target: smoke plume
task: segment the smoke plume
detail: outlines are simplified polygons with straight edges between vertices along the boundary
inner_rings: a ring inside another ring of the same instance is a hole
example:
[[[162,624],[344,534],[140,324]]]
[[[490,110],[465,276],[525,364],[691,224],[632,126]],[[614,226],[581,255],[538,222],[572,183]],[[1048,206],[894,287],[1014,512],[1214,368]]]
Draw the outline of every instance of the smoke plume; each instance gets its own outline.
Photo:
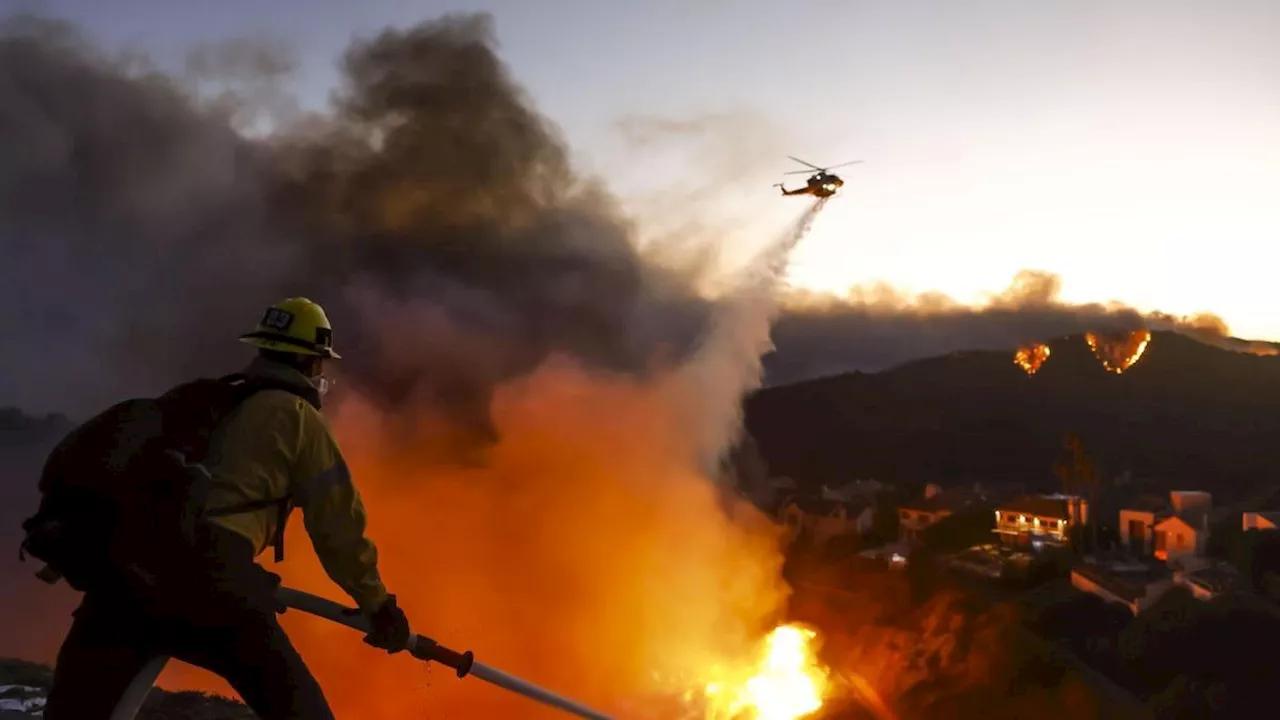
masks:
[[[284,295],[306,295],[326,304],[345,363],[328,413],[362,491],[387,582],[421,630],[500,665],[608,708],[683,692],[716,662],[731,661],[781,617],[786,596],[774,528],[759,513],[714,485],[716,462],[736,436],[741,393],[759,383],[758,357],[767,344],[778,262],[711,300],[695,291],[694,271],[648,258],[637,249],[630,225],[604,190],[574,172],[558,134],[529,104],[493,51],[493,28],[487,16],[451,16],[356,42],[343,58],[346,82],[330,114],[259,137],[236,131],[238,103],[195,99],[182,83],[107,55],[72,37],[18,27],[0,39],[0,178],[6,324],[22,342],[0,362],[0,393],[30,409],[58,408],[80,416],[124,395],[154,392],[194,374],[226,373],[246,358],[233,338],[253,325],[264,304]],[[421,693],[421,667],[373,653],[361,658],[358,642],[295,617],[288,621],[341,716],[400,717],[430,708],[493,717],[542,717],[528,703],[468,682]],[[335,591],[299,536],[282,571],[287,582],[331,594]],[[214,55],[192,63],[193,73],[278,73],[286,66],[268,61],[224,68]],[[175,665],[164,682],[190,685],[210,682]],[[797,242],[792,234],[777,241],[778,253]]]
[[[845,297],[794,292],[783,302],[784,309],[772,331],[777,351],[763,360],[769,384],[780,384],[856,370],[873,372],[912,359],[936,356],[959,350],[1010,350],[1063,335],[1088,332],[1119,333],[1141,328],[1175,331],[1227,350],[1272,356],[1280,351],[1272,344],[1231,338],[1223,320],[1207,313],[1183,319],[1163,313],[1145,313],[1120,304],[1069,304],[1060,299],[1061,278],[1049,272],[1029,270],[1017,274],[1010,287],[982,306],[965,305],[937,292],[912,297],[886,286],[854,289]]]
[[[25,339],[0,362],[0,394],[31,410],[57,409],[81,414],[121,395],[154,391],[196,372],[221,372],[243,355],[230,339],[253,323],[263,304],[285,294],[306,294],[331,309],[348,385],[394,411],[429,407],[466,424],[473,439],[491,439],[485,409],[495,384],[528,372],[555,351],[566,352],[599,369],[641,374],[658,348],[681,358],[704,327],[710,308],[675,271],[645,262],[630,241],[630,229],[603,190],[574,174],[555,130],[534,111],[493,52],[493,26],[487,16],[457,16],[357,42],[344,57],[347,81],[330,118],[256,142],[232,131],[224,108],[197,106],[178,83],[153,73],[131,77],[126,66],[85,46],[12,31],[0,47],[0,126],[7,160],[1,172],[0,242],[5,253],[6,327]],[[227,51],[195,54],[188,75],[280,73],[283,64],[268,54],[227,70]]]

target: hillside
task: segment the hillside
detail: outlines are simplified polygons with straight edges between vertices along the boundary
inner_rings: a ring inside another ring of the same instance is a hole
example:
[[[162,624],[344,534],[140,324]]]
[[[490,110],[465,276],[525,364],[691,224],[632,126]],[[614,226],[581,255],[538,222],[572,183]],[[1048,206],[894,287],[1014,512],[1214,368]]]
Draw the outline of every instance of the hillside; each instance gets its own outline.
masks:
[[[1050,358],[1031,376],[1013,363],[1012,352],[968,352],[910,362],[879,373],[853,373],[761,390],[746,401],[746,423],[773,475],[790,475],[805,485],[869,477],[888,481],[956,483],[987,482],[1025,482],[1031,487],[1057,487],[1051,470],[1066,432],[1075,432],[1108,478],[1129,471],[1136,480],[1149,479],[1157,487],[1208,487],[1225,496],[1280,477],[1280,357],[1264,357],[1228,351],[1173,333],[1154,333],[1140,360],[1122,374],[1107,372],[1080,334],[1050,340]]]

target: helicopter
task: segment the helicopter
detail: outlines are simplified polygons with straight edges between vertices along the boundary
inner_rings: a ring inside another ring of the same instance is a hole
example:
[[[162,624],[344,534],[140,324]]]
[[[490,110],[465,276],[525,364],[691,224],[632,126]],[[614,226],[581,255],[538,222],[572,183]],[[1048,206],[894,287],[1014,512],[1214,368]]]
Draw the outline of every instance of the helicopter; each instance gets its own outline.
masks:
[[[818,198],[825,198],[834,195],[843,184],[843,180],[836,175],[827,171],[831,169],[859,163],[861,160],[848,162],[824,168],[812,164],[789,155],[788,158],[812,169],[813,173],[807,180],[806,186],[792,190],[787,190],[783,183],[779,183],[774,186],[781,188],[783,196],[806,195],[811,195]],[[788,175],[809,173],[811,170],[801,170],[784,173]]]

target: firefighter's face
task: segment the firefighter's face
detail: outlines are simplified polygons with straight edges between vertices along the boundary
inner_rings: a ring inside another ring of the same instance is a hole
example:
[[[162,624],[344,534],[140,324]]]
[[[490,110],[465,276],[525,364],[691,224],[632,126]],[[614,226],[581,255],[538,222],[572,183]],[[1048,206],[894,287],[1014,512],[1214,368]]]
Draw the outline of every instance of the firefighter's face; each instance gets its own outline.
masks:
[[[334,383],[334,379],[330,375],[326,374],[325,362],[323,358],[315,358],[310,365],[307,376],[322,398],[325,396]]]

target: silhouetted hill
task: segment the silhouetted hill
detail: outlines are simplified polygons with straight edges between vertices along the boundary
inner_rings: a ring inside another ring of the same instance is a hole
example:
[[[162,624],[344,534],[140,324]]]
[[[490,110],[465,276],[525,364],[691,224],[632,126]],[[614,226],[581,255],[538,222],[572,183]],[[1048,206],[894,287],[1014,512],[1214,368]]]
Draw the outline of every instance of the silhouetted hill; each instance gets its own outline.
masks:
[[[1108,478],[1130,470],[1135,479],[1149,478],[1158,486],[1206,487],[1220,494],[1280,478],[1280,357],[1263,357],[1224,350],[1175,333],[1154,333],[1140,361],[1122,374],[1107,373],[1080,334],[1050,340],[1051,356],[1033,377],[1012,362],[1012,352],[966,352],[915,361],[876,374],[853,373],[761,390],[746,400],[746,423],[773,475],[788,475],[805,484],[869,477],[892,481],[955,483],[1022,481],[1033,487],[1058,487],[1051,466],[1060,455],[1063,435],[1071,430],[1082,437],[1086,449]]]

